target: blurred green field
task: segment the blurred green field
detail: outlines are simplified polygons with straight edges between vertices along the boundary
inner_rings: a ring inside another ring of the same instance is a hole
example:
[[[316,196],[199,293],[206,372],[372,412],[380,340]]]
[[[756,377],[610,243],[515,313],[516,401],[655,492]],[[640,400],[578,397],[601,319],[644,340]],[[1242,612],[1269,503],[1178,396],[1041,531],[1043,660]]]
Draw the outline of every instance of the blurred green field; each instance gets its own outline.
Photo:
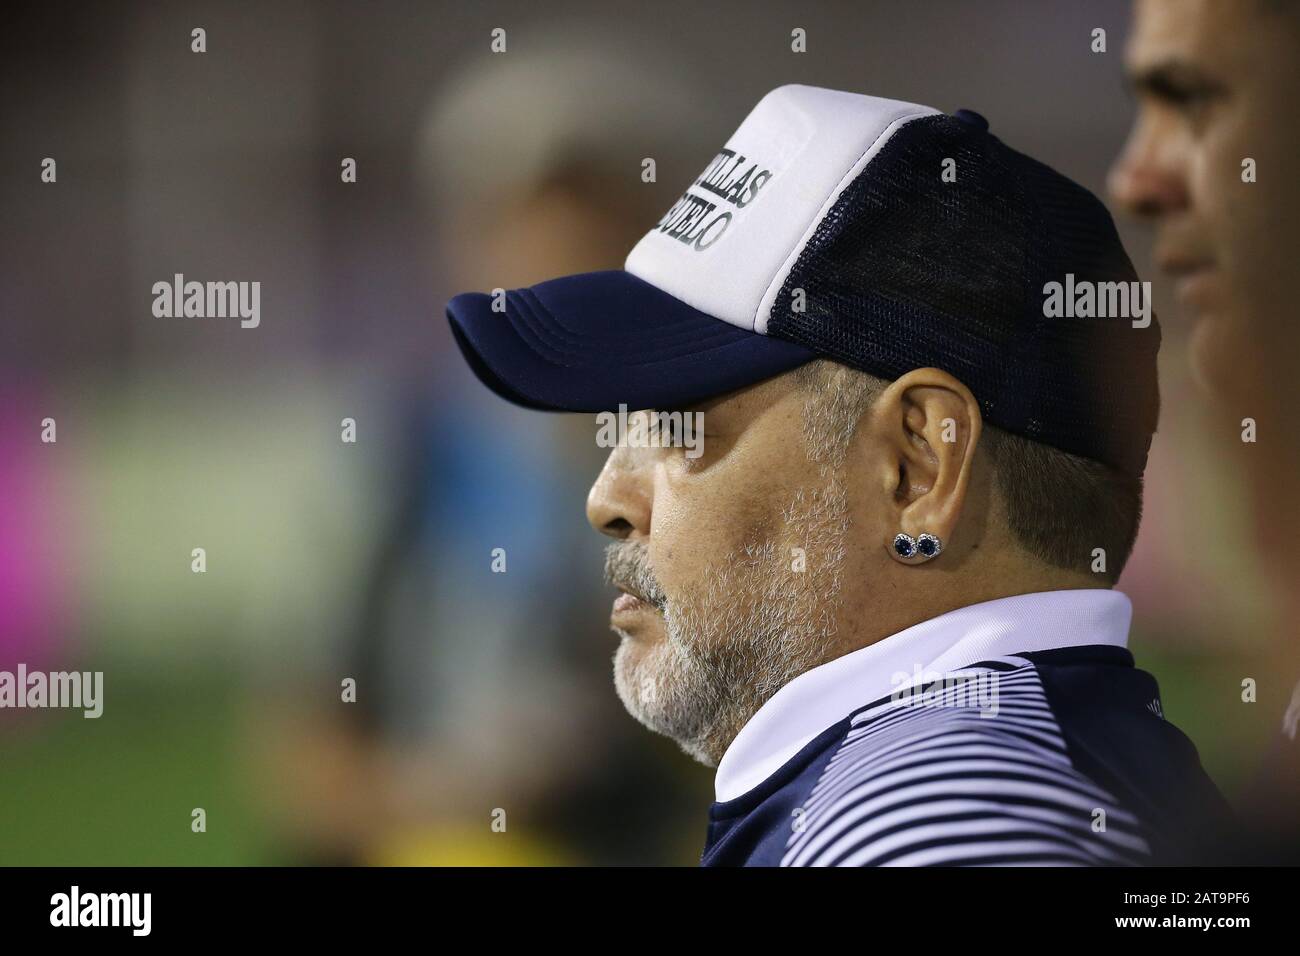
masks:
[[[236,766],[236,686],[231,676],[211,673],[132,683],[118,668],[106,682],[106,707],[113,720],[82,718],[80,711],[28,713],[20,726],[10,722],[0,739],[3,785],[0,789],[0,863],[7,865],[227,865],[271,862],[268,846],[243,796]],[[191,832],[191,811],[198,806],[207,811],[207,833]]]

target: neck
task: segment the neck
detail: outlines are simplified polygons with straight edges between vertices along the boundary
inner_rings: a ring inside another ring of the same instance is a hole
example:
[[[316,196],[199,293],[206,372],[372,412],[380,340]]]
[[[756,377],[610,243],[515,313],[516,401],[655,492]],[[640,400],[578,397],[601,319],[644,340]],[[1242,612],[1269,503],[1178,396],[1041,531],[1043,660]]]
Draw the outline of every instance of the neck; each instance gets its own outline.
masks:
[[[911,574],[904,582],[891,581],[891,586],[872,592],[870,605],[862,607],[852,618],[858,625],[854,632],[844,634],[838,650],[842,654],[871,645],[907,628],[960,608],[1015,595],[1059,590],[1110,589],[1112,583],[1101,575],[1085,574],[1037,565],[1003,569],[984,567],[979,575],[970,574],[969,568],[931,574],[926,568],[921,581],[916,580],[918,568],[893,566]]]

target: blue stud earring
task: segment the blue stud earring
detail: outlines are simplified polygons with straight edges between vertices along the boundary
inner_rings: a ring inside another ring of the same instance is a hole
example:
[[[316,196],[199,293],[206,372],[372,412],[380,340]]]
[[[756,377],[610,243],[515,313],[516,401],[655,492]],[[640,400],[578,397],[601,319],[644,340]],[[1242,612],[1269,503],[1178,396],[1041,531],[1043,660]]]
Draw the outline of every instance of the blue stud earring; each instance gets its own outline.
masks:
[[[899,533],[894,538],[892,543],[893,549],[897,556],[905,560],[918,559],[922,562],[927,561],[939,555],[944,548],[940,537],[925,532],[915,538],[905,533]]]
[[[893,549],[898,556],[904,558],[911,558],[915,556],[917,551],[917,541],[911,536],[905,533],[898,533],[893,540]]]
[[[941,539],[928,533],[922,533],[916,540],[916,551],[927,560],[938,556],[941,552],[943,548]]]

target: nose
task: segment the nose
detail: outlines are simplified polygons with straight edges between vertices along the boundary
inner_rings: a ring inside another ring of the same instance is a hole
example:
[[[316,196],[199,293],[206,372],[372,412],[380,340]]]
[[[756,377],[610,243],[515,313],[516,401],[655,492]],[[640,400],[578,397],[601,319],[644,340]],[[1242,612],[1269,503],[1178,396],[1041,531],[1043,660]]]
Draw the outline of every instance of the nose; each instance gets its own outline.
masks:
[[[597,531],[619,540],[649,537],[651,524],[652,500],[651,473],[652,465],[644,451],[623,446],[612,450],[588,495],[586,510],[588,521]]]
[[[1177,212],[1188,205],[1188,190],[1182,149],[1172,131],[1162,130],[1146,120],[1139,119],[1124,149],[1109,173],[1108,186],[1113,201],[1132,216],[1151,219]]]

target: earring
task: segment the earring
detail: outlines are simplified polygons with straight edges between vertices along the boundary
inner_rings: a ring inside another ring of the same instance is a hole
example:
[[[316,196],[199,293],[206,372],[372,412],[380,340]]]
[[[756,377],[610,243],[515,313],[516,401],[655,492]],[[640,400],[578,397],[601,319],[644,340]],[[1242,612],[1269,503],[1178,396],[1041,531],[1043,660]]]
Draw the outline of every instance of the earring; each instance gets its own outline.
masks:
[[[921,562],[927,561],[939,555],[943,549],[942,541],[939,537],[928,533],[923,533],[915,538],[905,533],[899,533],[894,538],[892,544],[894,552],[902,559],[910,559],[919,558]]]
[[[928,560],[938,556],[942,552],[943,546],[940,537],[926,533],[919,535],[916,541],[916,549],[924,559]]]
[[[893,540],[893,549],[898,556],[906,559],[914,557],[917,551],[917,541],[911,536],[905,533],[898,533]]]

